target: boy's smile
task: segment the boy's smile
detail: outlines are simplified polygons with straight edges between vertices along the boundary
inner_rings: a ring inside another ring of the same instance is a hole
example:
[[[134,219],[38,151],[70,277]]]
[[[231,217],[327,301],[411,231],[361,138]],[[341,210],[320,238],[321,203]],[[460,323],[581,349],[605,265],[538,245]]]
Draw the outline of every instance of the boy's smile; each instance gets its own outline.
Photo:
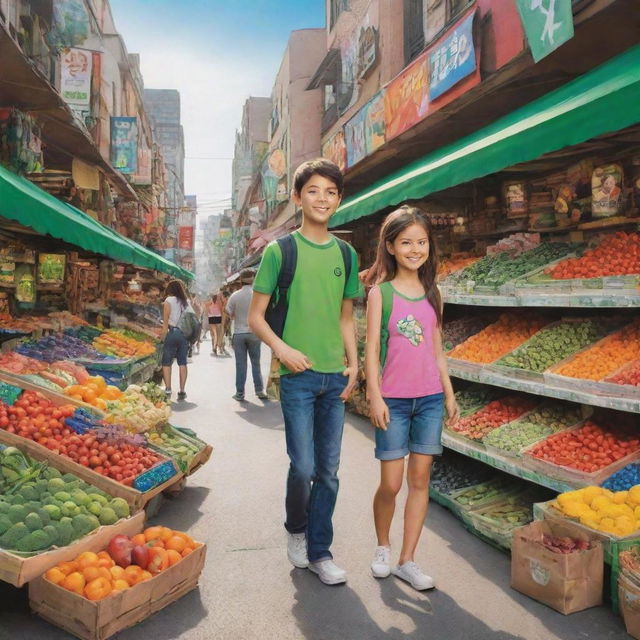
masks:
[[[295,204],[302,207],[304,218],[310,222],[321,225],[325,225],[336,210],[340,203],[341,199],[338,189],[333,181],[317,174],[313,174],[303,187],[300,194],[293,192],[293,199]]]

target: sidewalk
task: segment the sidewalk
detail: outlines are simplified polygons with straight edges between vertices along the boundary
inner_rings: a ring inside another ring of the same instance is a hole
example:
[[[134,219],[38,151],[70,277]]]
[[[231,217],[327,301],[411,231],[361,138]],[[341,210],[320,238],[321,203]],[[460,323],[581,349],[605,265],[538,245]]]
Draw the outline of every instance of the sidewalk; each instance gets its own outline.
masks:
[[[235,379],[233,358],[210,357],[206,344],[189,369],[188,401],[174,406],[174,423],[194,430],[215,447],[211,461],[189,480],[188,488],[176,498],[165,502],[154,522],[185,530],[208,544],[207,561],[199,588],[157,615],[117,636],[118,640],[154,639],[279,640],[375,640],[379,639],[484,640],[627,639],[622,620],[604,606],[566,617],[510,589],[510,559],[465,531],[461,523],[439,506],[432,503],[417,560],[434,578],[439,589],[421,594],[393,577],[378,582],[370,576],[369,565],[375,542],[370,504],[378,478],[378,464],[373,457],[372,430],[366,421],[348,414],[344,436],[340,478],[341,486],[335,517],[334,559],[349,572],[347,586],[326,587],[310,572],[293,568],[286,559],[286,541],[282,525],[284,490],[287,464],[281,415],[278,403],[263,403],[254,397],[250,380],[247,385],[247,403],[232,401]],[[22,598],[7,598],[15,591],[0,587],[0,640],[62,639],[71,637],[29,614]],[[398,547],[401,539],[401,520],[396,519],[392,539]],[[263,350],[263,371],[267,370],[267,351]]]

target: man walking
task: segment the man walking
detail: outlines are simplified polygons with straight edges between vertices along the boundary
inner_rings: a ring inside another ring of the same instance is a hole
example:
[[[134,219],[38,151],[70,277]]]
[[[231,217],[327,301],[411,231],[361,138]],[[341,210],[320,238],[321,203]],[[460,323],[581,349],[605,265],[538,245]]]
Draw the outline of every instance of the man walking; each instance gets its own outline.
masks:
[[[252,296],[252,285],[255,273],[250,270],[245,270],[240,273],[241,288],[230,296],[226,305],[226,312],[234,322],[234,329],[232,339],[232,344],[235,356],[236,376],[236,392],[232,398],[238,401],[245,401],[244,393],[247,374],[247,353],[251,363],[252,375],[256,396],[262,400],[267,400],[268,396],[265,392],[260,367],[260,360],[261,340],[250,330],[247,318]]]

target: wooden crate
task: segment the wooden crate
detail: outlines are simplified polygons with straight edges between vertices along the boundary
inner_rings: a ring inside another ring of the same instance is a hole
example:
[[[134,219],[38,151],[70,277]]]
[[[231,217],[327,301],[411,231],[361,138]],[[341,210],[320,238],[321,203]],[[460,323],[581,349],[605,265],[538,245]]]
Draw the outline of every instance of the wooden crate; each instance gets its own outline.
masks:
[[[104,640],[121,631],[138,623],[169,605],[197,587],[200,574],[204,565],[207,547],[203,544],[178,563],[150,579],[127,590],[116,593],[100,601],[93,602],[49,582],[42,577],[38,577],[29,584],[30,608],[44,619],[83,640]]]
[[[14,554],[8,551],[0,550],[0,579],[15,586],[20,587],[40,576],[49,569],[62,562],[73,560],[76,556],[85,551],[99,551],[105,548],[113,536],[120,534],[129,535],[134,535],[143,528],[145,520],[145,512],[141,512],[129,518],[121,520],[113,525],[103,526],[92,533],[66,546],[25,558]]]

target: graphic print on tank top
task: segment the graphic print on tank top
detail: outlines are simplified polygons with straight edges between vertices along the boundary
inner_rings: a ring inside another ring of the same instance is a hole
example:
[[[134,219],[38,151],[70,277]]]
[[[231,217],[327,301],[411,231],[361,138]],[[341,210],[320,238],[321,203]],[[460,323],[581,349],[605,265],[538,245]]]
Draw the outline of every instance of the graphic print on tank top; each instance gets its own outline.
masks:
[[[399,333],[408,339],[413,346],[419,346],[424,340],[424,329],[421,323],[411,314],[410,314],[405,317],[398,320],[396,326]]]

